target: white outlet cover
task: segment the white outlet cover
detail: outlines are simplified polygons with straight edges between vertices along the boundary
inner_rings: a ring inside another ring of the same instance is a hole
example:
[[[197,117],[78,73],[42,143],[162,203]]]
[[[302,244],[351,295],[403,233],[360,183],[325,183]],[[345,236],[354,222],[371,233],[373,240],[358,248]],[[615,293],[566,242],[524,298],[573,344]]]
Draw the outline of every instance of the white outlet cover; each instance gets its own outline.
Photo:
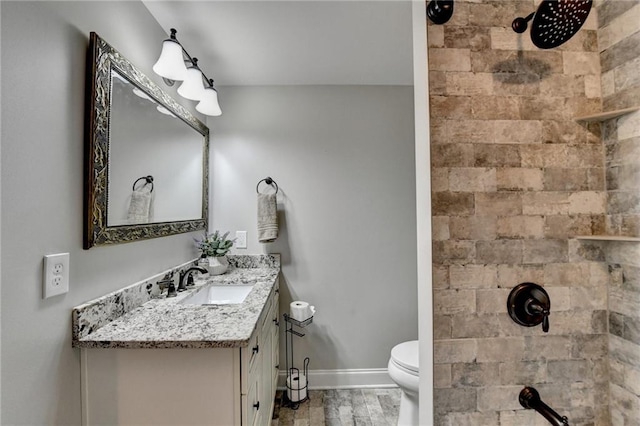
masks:
[[[43,297],[44,299],[69,292],[69,253],[60,253],[58,254],[45,255],[43,265]]]
[[[236,231],[236,240],[235,244],[236,248],[241,249],[246,249],[247,247],[247,231]]]

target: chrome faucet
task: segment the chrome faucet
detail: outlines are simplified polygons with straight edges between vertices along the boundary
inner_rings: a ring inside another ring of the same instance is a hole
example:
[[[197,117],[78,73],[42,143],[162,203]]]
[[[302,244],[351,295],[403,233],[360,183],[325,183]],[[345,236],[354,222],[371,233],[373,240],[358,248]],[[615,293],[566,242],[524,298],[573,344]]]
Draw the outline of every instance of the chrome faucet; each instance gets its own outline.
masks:
[[[207,269],[200,267],[195,266],[187,269],[187,270],[180,272],[180,278],[178,287],[177,291],[183,291],[190,287],[194,287],[194,281],[192,273],[196,271],[202,273],[208,273]],[[186,279],[186,284],[185,282]]]

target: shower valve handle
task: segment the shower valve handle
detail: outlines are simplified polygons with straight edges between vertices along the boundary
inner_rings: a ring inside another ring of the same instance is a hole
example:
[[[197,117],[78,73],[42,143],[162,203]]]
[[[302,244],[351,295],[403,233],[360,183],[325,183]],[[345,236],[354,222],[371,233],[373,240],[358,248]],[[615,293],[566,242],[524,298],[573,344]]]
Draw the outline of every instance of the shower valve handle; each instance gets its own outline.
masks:
[[[525,304],[525,310],[528,314],[533,316],[538,315],[543,315],[542,322],[542,328],[545,333],[549,331],[549,310],[544,308],[539,301],[533,298],[529,298]]]

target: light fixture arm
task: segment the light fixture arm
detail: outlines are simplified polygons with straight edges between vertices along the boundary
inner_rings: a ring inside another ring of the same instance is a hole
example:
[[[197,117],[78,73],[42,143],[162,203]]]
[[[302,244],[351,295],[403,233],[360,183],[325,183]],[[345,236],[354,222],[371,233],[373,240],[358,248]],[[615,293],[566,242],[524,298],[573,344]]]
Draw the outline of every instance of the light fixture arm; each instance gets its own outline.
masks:
[[[196,57],[192,57],[184,47],[179,41],[176,35],[178,31],[174,28],[170,28],[170,40],[176,42],[181,47],[183,55],[186,56],[185,63],[187,66],[191,66],[199,70],[202,74],[204,81],[211,87],[215,89],[213,83],[214,79],[209,79],[201,68],[197,64],[198,59]],[[163,77],[163,81],[169,86],[173,86],[176,81],[169,79]]]

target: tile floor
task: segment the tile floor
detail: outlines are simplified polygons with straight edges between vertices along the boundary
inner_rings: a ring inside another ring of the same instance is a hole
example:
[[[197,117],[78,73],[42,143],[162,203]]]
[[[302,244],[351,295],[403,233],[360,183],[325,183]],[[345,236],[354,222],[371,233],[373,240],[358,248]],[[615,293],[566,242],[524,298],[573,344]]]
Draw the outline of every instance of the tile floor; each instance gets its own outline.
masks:
[[[396,388],[379,389],[325,390],[310,391],[310,399],[299,405],[298,409],[294,410],[281,405],[282,397],[282,392],[278,391],[276,395],[276,405],[271,426],[348,426],[352,425],[381,426],[395,426],[397,422],[398,411],[400,402],[400,390]]]

